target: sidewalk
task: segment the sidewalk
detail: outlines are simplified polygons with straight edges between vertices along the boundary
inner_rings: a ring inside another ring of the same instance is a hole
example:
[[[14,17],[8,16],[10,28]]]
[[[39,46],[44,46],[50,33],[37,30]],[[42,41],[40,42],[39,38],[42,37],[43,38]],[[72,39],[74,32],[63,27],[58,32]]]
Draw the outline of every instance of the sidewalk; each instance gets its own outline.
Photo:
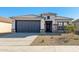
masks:
[[[0,52],[79,52],[79,46],[0,46]]]

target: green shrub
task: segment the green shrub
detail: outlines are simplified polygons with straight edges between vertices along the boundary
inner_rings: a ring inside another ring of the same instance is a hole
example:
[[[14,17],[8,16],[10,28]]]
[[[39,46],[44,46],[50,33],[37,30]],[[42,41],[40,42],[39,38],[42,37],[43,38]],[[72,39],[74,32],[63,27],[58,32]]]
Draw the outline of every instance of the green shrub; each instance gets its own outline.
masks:
[[[66,25],[68,26],[64,26],[64,29],[68,31],[69,32],[74,32],[76,28],[74,25]]]

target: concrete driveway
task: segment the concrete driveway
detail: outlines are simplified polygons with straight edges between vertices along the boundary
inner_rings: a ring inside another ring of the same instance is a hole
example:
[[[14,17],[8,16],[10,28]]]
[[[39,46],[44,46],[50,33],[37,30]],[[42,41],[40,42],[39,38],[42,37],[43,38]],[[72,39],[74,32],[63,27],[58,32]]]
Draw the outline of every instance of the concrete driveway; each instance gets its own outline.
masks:
[[[79,46],[60,46],[62,45],[58,46],[29,46],[33,41],[35,39],[39,36],[38,34],[30,33],[11,33],[13,34],[9,34],[1,36],[0,37],[0,52],[79,52]]]
[[[26,46],[31,44],[32,42],[38,35],[34,33],[10,33],[12,34],[3,35],[5,36],[0,36],[0,46]]]

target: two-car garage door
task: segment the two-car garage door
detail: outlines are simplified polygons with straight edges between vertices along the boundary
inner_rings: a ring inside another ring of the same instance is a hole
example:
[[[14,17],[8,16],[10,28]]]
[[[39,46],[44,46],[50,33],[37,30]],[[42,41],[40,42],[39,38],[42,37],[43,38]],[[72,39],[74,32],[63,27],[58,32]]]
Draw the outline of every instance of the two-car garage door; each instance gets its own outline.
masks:
[[[16,32],[40,32],[40,20],[16,20],[15,24],[15,28]]]

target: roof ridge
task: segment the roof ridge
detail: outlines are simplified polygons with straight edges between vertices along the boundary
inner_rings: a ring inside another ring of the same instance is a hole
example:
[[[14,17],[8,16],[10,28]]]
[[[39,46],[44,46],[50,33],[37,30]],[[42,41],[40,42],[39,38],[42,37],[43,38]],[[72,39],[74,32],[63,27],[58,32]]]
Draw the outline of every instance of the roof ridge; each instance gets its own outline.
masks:
[[[61,17],[73,19],[73,18],[62,16],[55,16],[57,17]]]

